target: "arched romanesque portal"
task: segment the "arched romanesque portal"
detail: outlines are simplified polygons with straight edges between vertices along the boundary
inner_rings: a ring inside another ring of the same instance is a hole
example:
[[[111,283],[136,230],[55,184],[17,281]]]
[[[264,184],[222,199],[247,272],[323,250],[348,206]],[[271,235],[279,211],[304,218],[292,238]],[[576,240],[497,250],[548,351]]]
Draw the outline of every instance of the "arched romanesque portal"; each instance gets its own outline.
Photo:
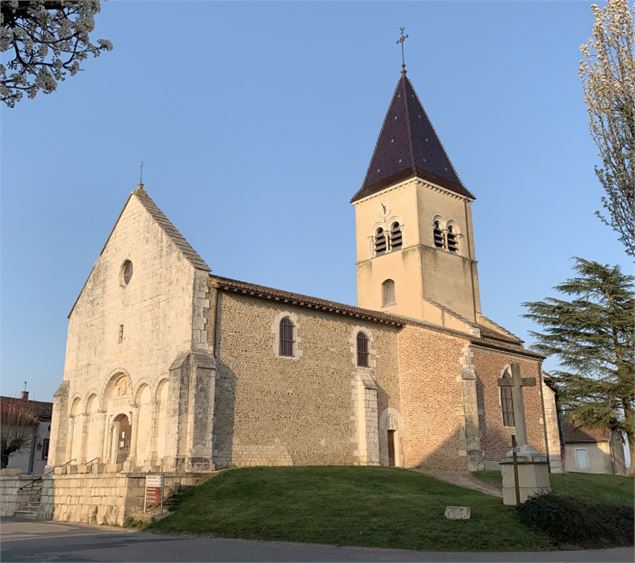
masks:
[[[132,430],[129,418],[124,414],[119,414],[114,419],[112,425],[112,446],[111,459],[118,464],[127,461],[130,453],[131,439],[131,432]]]
[[[134,457],[135,451],[132,442],[132,427],[136,423],[132,418],[133,413],[132,388],[129,376],[125,373],[119,372],[111,377],[105,387],[102,396],[102,409],[105,413],[106,421],[103,443],[103,460],[107,463],[120,463]],[[126,432],[122,439],[121,431]]]

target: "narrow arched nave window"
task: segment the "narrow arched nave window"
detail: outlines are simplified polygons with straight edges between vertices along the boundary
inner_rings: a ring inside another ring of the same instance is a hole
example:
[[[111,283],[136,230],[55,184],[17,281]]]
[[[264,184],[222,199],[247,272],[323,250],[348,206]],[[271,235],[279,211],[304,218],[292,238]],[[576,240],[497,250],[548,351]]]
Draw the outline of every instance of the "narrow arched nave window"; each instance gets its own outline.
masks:
[[[284,317],[280,322],[279,347],[279,355],[291,357],[294,355],[294,325],[289,317]]]
[[[357,344],[357,365],[360,367],[369,367],[369,358],[370,354],[369,345],[369,338],[363,331],[358,332],[356,340]]]

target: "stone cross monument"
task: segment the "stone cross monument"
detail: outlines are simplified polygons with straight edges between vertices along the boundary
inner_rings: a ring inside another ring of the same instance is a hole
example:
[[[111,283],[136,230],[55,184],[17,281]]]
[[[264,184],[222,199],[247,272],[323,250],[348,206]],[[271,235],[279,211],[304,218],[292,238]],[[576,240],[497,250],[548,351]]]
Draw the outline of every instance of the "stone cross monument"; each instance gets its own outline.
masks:
[[[523,387],[537,385],[534,377],[522,377],[519,364],[514,361],[511,366],[512,377],[499,379],[499,387],[512,387],[512,395],[517,447],[511,449],[500,463],[501,467],[503,486],[503,502],[507,505],[516,505],[516,486],[520,489],[520,503],[526,501],[529,497],[550,491],[549,472],[547,458],[529,444],[526,423],[524,405]],[[516,483],[515,473],[518,478],[518,485]]]

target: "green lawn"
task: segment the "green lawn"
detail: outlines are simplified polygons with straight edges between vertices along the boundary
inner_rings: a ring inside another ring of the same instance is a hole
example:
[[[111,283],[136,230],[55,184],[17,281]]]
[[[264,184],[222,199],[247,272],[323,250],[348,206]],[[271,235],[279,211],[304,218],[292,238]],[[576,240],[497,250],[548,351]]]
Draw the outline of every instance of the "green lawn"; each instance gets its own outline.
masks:
[[[228,470],[200,485],[185,491],[179,499],[174,514],[151,525],[155,529],[167,532],[200,533],[231,537],[430,550],[536,550],[554,548],[545,534],[522,524],[513,508],[503,506],[500,499],[448,484],[417,472],[377,467],[281,467],[277,468],[249,468]],[[471,506],[472,518],[468,521],[450,521],[443,518],[446,505]]]
[[[553,493],[577,497],[592,503],[605,504],[618,504],[628,506],[634,506],[634,482],[633,477],[622,477],[618,476],[575,473],[550,474]],[[483,471],[472,474],[483,481],[501,487],[501,471]]]

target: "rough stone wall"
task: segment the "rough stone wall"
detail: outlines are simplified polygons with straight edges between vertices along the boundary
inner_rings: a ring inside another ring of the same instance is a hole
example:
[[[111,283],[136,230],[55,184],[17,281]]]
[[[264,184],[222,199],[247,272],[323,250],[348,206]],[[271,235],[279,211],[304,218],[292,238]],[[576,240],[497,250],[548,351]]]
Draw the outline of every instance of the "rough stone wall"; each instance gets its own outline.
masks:
[[[196,270],[170,236],[134,193],[128,200],[69,317],[64,377],[66,397],[54,409],[50,465],[59,465],[74,457],[77,463],[88,461],[87,454],[98,456],[105,462],[112,462],[112,449],[108,444],[112,420],[120,412],[128,416],[132,425],[133,441],[129,460],[134,461],[137,452],[144,452],[143,464],[156,455],[157,441],[153,433],[157,428],[158,393],[161,382],[168,379],[170,366],[180,352],[209,347],[205,324],[209,305],[207,293],[207,272]],[[113,395],[108,383],[118,373],[128,374],[127,390],[117,389],[121,399],[114,412],[107,403]],[[140,392],[146,384],[150,389],[142,398],[148,405],[146,410],[155,414],[141,415],[143,426],[140,433],[137,422],[140,414],[137,402]],[[132,277],[127,285],[123,282],[122,266],[125,260],[131,260],[133,267]]]
[[[481,442],[488,468],[498,468],[497,462],[511,449],[511,435],[515,433],[515,428],[503,426],[498,380],[501,376],[505,367],[514,362],[519,362],[522,377],[534,377],[537,385],[523,387],[526,424],[529,443],[539,452],[546,453],[541,391],[541,364],[539,360],[485,348],[473,345],[473,363],[477,378],[481,418]]]
[[[462,382],[461,360],[465,354],[467,339],[415,325],[407,325],[401,332],[399,338],[400,387],[404,430],[403,437],[405,465],[409,467],[422,465],[429,468],[463,470],[468,469],[465,433],[465,415]]]
[[[379,413],[390,407],[399,409],[397,350],[397,328],[266,300],[220,291],[216,319],[210,319],[208,327],[217,324],[216,353],[217,378],[214,429],[214,462],[217,467],[255,465],[304,465],[353,464],[360,463],[357,430],[359,422],[351,391],[358,380],[360,371],[372,377],[377,385],[377,400]],[[302,355],[296,358],[281,357],[275,352],[276,322],[285,312],[294,319],[301,342]],[[350,343],[353,332],[361,327],[371,336],[371,360],[369,368],[357,368],[355,355]]]

